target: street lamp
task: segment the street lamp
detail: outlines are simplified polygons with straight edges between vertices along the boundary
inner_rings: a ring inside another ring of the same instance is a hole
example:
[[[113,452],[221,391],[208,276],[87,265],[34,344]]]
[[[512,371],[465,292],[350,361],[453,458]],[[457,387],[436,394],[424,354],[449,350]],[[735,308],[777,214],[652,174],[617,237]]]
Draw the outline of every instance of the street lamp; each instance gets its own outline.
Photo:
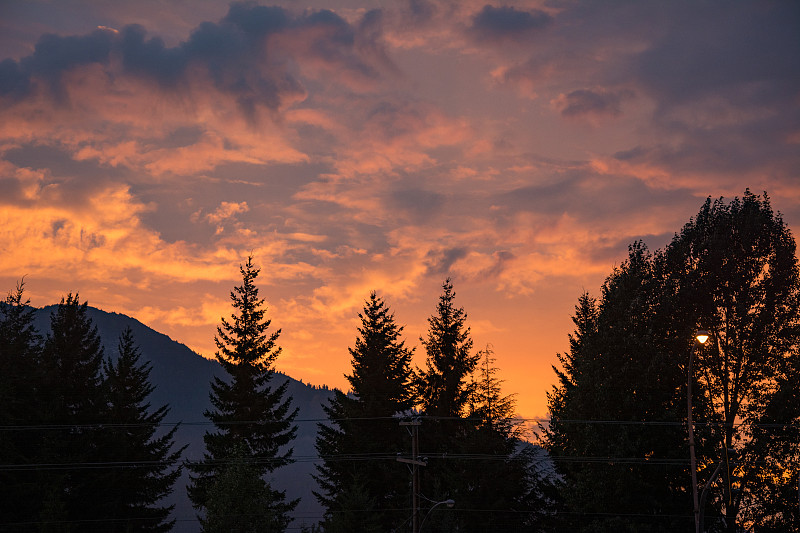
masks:
[[[690,351],[689,360],[687,384],[687,403],[688,411],[687,420],[689,440],[690,455],[692,482],[695,529],[695,533],[700,533],[700,518],[697,476],[695,448],[692,414],[692,379],[693,375],[692,368],[695,351],[698,344],[702,345],[707,341],[710,336],[709,332],[705,330],[698,330],[695,334],[695,340],[697,341],[692,343],[692,347]]]
[[[434,508],[440,505],[445,505],[449,508],[453,508],[455,503],[453,499],[449,499],[447,500],[441,501],[434,504],[425,516],[420,524],[418,531],[421,532],[426,519],[430,515]]]

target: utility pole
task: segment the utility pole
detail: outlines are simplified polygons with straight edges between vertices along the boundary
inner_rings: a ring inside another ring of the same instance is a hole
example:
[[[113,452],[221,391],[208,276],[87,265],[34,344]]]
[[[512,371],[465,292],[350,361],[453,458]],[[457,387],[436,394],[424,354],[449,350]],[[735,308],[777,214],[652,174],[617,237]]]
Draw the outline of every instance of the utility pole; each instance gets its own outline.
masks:
[[[418,466],[427,466],[427,462],[419,460],[419,427],[422,423],[417,417],[409,421],[401,421],[399,426],[408,426],[411,428],[410,432],[412,440],[412,454],[411,459],[401,457],[397,457],[397,461],[403,463],[410,464],[412,468],[412,533],[419,533],[419,479]]]

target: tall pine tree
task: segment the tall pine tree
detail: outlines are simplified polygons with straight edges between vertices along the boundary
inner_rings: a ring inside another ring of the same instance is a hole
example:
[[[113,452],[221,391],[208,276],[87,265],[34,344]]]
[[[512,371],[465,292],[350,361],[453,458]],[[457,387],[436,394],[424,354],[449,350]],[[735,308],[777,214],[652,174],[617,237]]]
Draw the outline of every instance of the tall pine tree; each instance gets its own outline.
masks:
[[[268,332],[271,321],[265,318],[266,309],[255,282],[260,270],[254,267],[251,256],[240,269],[243,280],[241,285],[235,287],[230,296],[235,311],[229,321],[223,318],[215,339],[218,350],[216,358],[228,375],[228,380],[215,378],[211,385],[210,397],[213,408],[204,414],[217,429],[204,435],[206,451],[203,461],[186,463],[192,474],[188,489],[190,498],[197,509],[205,511],[204,526],[209,532],[235,514],[256,528],[266,523],[277,524],[271,531],[282,531],[289,522],[288,513],[297,505],[296,501],[286,501],[285,493],[272,490],[268,483],[252,483],[255,478],[263,480],[266,474],[291,462],[292,449],[288,446],[295,437],[297,427],[292,425],[298,409],[291,410],[291,397],[286,397],[288,380],[274,388],[272,383],[275,362],[281,351],[276,342],[281,331]],[[227,488],[244,488],[241,498],[252,503],[250,515],[219,505],[219,499],[232,497]],[[249,526],[240,525],[243,531],[250,531]]]
[[[400,338],[403,328],[397,325],[385,302],[372,291],[359,316],[361,324],[354,348],[348,348],[352,359],[352,374],[346,376],[352,391],[349,396],[337,390],[329,405],[324,407],[330,425],[320,424],[316,449],[323,460],[317,478],[323,491],[316,496],[325,508],[324,528],[327,533],[352,531],[369,532],[391,531],[406,520],[408,514],[398,510],[407,506],[410,498],[406,469],[395,461],[395,453],[407,448],[407,436],[395,415],[408,411],[413,407],[411,352]]]
[[[427,352],[426,369],[420,372],[418,386],[422,411],[428,416],[447,417],[458,417],[462,415],[472,392],[469,377],[476,367],[480,358],[479,354],[471,354],[472,342],[470,335],[470,328],[466,326],[466,314],[463,308],[456,307],[454,302],[455,294],[449,277],[443,284],[443,292],[439,299],[435,314],[428,319],[429,327],[427,339],[419,339]]]
[[[155,388],[149,383],[150,363],[140,363],[140,351],[134,341],[132,330],[126,327],[119,339],[118,348],[119,355],[115,363],[109,359],[104,362],[107,424],[103,429],[101,454],[105,461],[118,463],[118,467],[108,472],[105,485],[108,489],[104,500],[98,503],[103,515],[111,520],[103,529],[109,532],[165,532],[172,528],[174,521],[168,519],[173,506],[166,506],[159,502],[171,492],[180,472],[180,467],[175,468],[183,448],[171,452],[177,425],[165,432],[160,432],[160,427],[169,410],[165,405],[151,411],[148,398]],[[102,518],[99,508],[96,518]]]
[[[426,516],[426,505],[431,505],[436,501],[451,499],[456,500],[456,509],[461,509],[470,498],[465,497],[464,473],[470,468],[470,461],[460,457],[474,429],[474,422],[466,420],[467,408],[475,386],[471,376],[477,366],[480,355],[471,353],[473,343],[466,322],[467,315],[462,307],[456,307],[453,286],[448,277],[444,283],[435,312],[428,320],[429,327],[427,339],[420,339],[426,351],[426,368],[417,374],[418,401],[425,418],[419,429],[421,454],[429,458],[428,466],[420,468],[422,516]],[[440,531],[458,531],[468,526],[468,518],[448,510],[440,510],[426,519],[431,527]]]
[[[104,351],[96,329],[88,315],[86,302],[80,305],[78,293],[64,297],[51,317],[51,330],[45,341],[41,365],[43,380],[38,395],[39,422],[53,428],[42,435],[39,460],[43,463],[66,465],[63,469],[40,470],[40,482],[43,493],[39,517],[45,530],[103,531],[105,526],[95,520],[95,504],[103,499],[106,489],[98,480],[98,470],[81,467],[99,458],[100,428],[105,410],[102,369]]]
[[[28,302],[23,296],[24,282],[20,282],[13,293],[9,293],[4,303],[0,303],[0,426],[29,426],[37,423],[36,394],[39,388],[39,358],[41,350],[41,338],[33,326],[34,313]],[[0,499],[3,503],[4,512],[0,518],[0,530],[17,530],[17,526],[10,525],[26,522],[38,513],[36,504],[41,498],[36,489],[36,473],[30,469],[18,470],[7,467],[0,470]],[[39,436],[35,431],[8,429],[0,432],[0,463],[7,465],[37,464]]]

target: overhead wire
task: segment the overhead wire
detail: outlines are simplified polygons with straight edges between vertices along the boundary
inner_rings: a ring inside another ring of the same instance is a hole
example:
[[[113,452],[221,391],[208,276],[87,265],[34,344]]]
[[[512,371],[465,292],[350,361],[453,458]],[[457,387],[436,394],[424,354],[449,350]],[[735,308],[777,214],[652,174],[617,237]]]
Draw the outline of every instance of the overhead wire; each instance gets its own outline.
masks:
[[[127,423],[101,422],[78,424],[20,424],[0,425],[0,431],[54,430],[67,429],[135,428],[140,427],[210,426],[225,426],[248,425],[271,423],[276,421],[251,420],[223,421],[216,422],[207,420],[205,421],[175,421],[155,423],[142,422],[138,423]],[[410,418],[435,421],[447,420],[458,421],[466,423],[482,423],[483,419],[464,417],[424,416],[397,417],[393,416],[373,417],[313,418],[298,419],[292,420],[290,424],[307,423],[329,423],[333,422],[394,420],[399,421]],[[614,420],[594,419],[557,419],[558,424],[632,425],[637,426],[669,426],[678,427],[687,426],[685,421]],[[795,421],[784,423],[777,422],[736,424],[710,421],[703,422],[695,420],[694,426],[713,426],[717,427],[728,426],[763,428],[800,428],[800,421]],[[513,417],[504,420],[514,423],[541,423],[548,424],[553,421],[547,418],[537,417],[531,418]]]

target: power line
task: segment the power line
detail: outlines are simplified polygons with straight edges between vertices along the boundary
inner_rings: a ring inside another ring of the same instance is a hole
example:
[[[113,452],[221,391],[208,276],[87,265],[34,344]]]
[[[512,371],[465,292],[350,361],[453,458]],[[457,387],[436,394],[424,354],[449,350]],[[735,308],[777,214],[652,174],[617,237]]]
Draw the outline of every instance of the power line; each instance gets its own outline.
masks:
[[[0,426],[0,431],[58,430],[69,429],[91,429],[152,427],[199,426],[224,426],[253,425],[270,423],[275,421],[251,420],[241,421],[186,421],[151,423],[144,422],[138,423],[125,423],[103,422],[80,424],[27,424],[5,425]],[[686,421],[611,420],[593,419],[559,419],[555,421],[559,424],[614,425],[686,427]],[[737,424],[711,421],[701,422],[694,422],[694,426],[756,428],[774,428],[800,429],[800,421],[794,421],[783,423],[774,422]],[[317,423],[402,420],[403,417],[384,416],[380,417],[311,418],[293,420],[291,424],[300,423]],[[421,416],[420,420],[443,421],[455,421],[478,424],[485,422],[481,418]],[[518,418],[505,419],[514,423],[527,423],[531,422],[551,424],[553,420],[545,418]]]
[[[290,466],[295,463],[345,462],[396,461],[398,454],[382,453],[365,453],[361,454],[344,454],[327,456],[311,455],[291,457],[288,464],[284,458],[249,458],[219,459],[208,464],[217,466],[226,466],[234,464],[247,464],[258,465],[280,463]],[[162,461],[112,461],[53,463],[24,463],[0,465],[0,471],[72,470],[114,468],[120,469],[162,467],[173,466],[177,463],[166,460]],[[540,462],[600,464],[657,465],[688,467],[688,460],[683,458],[663,458],[608,456],[549,455],[541,457]],[[431,461],[514,461],[517,455],[485,454],[458,454],[437,452],[428,454],[420,451],[419,456]],[[753,466],[769,464],[765,459],[747,463]],[[789,461],[786,465],[800,465],[800,461]]]

